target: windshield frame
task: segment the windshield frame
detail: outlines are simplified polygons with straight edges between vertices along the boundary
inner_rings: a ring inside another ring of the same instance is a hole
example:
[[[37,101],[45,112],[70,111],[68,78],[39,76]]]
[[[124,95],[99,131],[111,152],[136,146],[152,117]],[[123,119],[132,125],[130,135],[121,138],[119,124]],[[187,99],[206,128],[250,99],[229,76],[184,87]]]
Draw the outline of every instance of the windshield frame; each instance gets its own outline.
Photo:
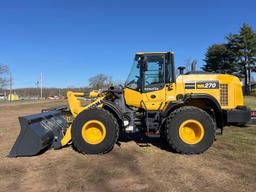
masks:
[[[135,55],[134,61],[127,79],[125,83],[125,88],[127,88],[138,91],[142,93],[145,92],[149,92],[153,90],[144,90],[145,88],[144,82],[145,80],[145,71],[142,69],[141,64],[140,62],[139,64],[139,58],[144,58],[142,59],[146,61],[148,56],[164,56],[164,65],[163,63],[164,71],[164,81],[159,87],[159,89],[164,87],[165,84],[171,83],[175,82],[176,77],[175,75],[174,56],[173,52],[161,52],[157,53],[140,53]],[[139,66],[139,69],[137,70],[137,74],[139,74],[139,77],[141,82],[136,81],[137,87],[136,88],[134,87],[129,86],[129,84],[131,81],[131,75],[136,66]]]
[[[131,68],[127,79],[125,83],[125,87],[129,88],[134,90],[141,91],[141,89],[142,87],[140,82],[138,82],[140,77],[141,79],[142,77],[142,71],[141,66],[139,62],[141,55],[136,54],[134,59],[133,64]]]

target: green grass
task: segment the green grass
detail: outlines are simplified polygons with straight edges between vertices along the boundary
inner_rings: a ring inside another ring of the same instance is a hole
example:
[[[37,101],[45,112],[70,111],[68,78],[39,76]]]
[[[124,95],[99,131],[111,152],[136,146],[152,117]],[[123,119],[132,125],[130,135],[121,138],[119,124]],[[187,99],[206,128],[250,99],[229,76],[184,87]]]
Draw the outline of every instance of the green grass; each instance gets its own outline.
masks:
[[[245,105],[251,108],[252,109],[256,110],[256,97],[254,96],[245,96]]]

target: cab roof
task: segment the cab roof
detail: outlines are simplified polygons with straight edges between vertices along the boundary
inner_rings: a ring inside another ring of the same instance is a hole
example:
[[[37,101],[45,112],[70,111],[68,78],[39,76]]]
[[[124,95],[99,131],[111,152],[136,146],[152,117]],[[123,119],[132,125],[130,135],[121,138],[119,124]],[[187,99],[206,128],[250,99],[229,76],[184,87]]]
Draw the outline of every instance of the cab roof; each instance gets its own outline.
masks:
[[[149,54],[167,54],[168,52],[137,52],[136,55],[140,55]],[[171,54],[174,54],[174,52],[172,51],[170,51]]]

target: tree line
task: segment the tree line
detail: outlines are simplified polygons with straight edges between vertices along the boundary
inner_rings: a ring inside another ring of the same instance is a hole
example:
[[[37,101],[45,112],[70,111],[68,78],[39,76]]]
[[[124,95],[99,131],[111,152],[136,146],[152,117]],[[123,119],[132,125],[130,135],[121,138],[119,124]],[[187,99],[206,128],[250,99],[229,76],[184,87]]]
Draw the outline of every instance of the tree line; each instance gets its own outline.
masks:
[[[89,93],[91,90],[92,89],[88,87],[84,87],[78,88],[71,87],[69,88],[43,88],[43,98],[47,98],[51,96],[55,96],[66,97],[67,91],[82,92],[89,94]],[[22,88],[14,89],[12,92],[18,95],[27,98],[32,98],[30,97],[38,98],[39,100],[40,94],[40,89],[38,88],[32,87],[28,87],[30,88]]]
[[[252,72],[256,72],[256,33],[249,24],[244,23],[237,34],[229,34],[225,37],[226,42],[209,46],[205,55],[205,64],[202,68],[204,71],[211,72],[227,74],[231,74],[235,75],[244,80],[244,90],[246,94],[251,93],[251,86]]]
[[[82,92],[86,93],[88,95],[91,90],[96,89],[106,89],[111,86],[119,86],[118,82],[112,80],[112,77],[104,74],[98,74],[93,76],[88,79],[89,85],[90,86],[86,86],[78,88],[74,87],[62,88],[43,88],[43,97],[46,98],[50,96],[62,96],[66,97],[67,91]],[[13,89],[12,92],[13,93],[26,98],[30,98],[32,97],[39,98],[40,96],[40,88],[38,87],[30,87],[26,88],[21,88]],[[4,78],[5,75],[8,71],[8,67],[5,65],[0,65],[0,94],[4,94],[4,92],[8,95],[10,91],[9,90],[9,78]]]

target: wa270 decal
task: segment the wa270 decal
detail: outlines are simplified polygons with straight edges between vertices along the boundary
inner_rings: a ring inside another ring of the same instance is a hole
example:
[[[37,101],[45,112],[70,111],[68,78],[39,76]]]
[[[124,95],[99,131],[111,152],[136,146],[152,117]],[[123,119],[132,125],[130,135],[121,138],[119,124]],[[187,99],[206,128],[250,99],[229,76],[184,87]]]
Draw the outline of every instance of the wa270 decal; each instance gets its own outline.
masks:
[[[199,89],[219,89],[219,81],[197,81],[196,84],[196,88]]]
[[[186,82],[185,85],[185,89],[219,89],[219,81],[198,81],[194,82],[188,81],[190,82]]]

